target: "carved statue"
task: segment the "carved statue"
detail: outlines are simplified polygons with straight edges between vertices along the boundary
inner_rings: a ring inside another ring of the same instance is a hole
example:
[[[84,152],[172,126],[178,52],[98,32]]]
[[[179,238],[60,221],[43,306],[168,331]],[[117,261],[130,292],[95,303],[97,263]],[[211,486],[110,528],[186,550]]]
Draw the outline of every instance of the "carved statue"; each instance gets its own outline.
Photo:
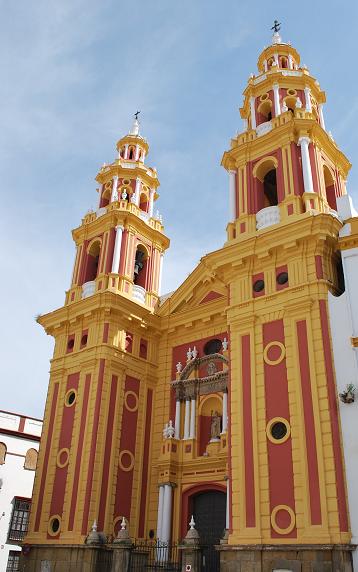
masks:
[[[211,420],[211,440],[216,440],[220,438],[221,428],[221,417],[218,412],[219,411],[215,411],[213,415],[212,413]]]

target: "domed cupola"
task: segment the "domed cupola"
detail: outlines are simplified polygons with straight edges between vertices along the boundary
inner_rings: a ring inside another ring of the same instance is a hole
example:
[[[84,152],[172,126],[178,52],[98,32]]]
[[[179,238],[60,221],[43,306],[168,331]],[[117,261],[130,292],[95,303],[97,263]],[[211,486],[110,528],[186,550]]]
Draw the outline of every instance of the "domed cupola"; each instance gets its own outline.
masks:
[[[118,158],[122,160],[140,162],[144,163],[145,157],[149,150],[149,146],[145,138],[140,135],[138,116],[140,112],[136,112],[134,121],[131,129],[128,134],[121,138],[117,143],[116,147],[119,153]]]

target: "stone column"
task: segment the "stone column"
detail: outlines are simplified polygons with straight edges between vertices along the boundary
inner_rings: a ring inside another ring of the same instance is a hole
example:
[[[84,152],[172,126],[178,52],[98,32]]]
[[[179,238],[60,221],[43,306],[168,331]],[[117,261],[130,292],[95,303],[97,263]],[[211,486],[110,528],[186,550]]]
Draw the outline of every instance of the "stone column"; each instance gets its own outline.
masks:
[[[113,185],[112,189],[111,198],[110,202],[114,202],[114,201],[118,200],[118,195],[117,191],[118,183],[118,176],[114,176],[113,181]]]
[[[150,189],[149,205],[149,209],[148,212],[150,217],[152,218],[153,216],[154,203],[154,199],[155,189]]]
[[[305,87],[304,89],[305,97],[305,107],[307,112],[312,112],[311,98],[310,97],[311,91],[309,87]]]
[[[190,424],[190,431],[189,438],[194,440],[195,436],[196,418],[196,400],[194,396],[191,400],[191,405]]]
[[[180,432],[181,412],[181,403],[179,399],[177,399],[176,402],[175,421],[175,433],[174,437],[179,440],[180,438]]]
[[[302,166],[303,177],[304,181],[304,189],[306,193],[313,193],[314,191],[312,175],[310,159],[309,152],[309,145],[310,141],[309,137],[300,137],[298,143],[299,146],[301,146]]]
[[[139,161],[138,160],[140,149],[137,143],[135,153],[135,161]]]
[[[137,177],[136,181],[136,185],[135,189],[134,198],[133,202],[138,206],[139,206],[140,200],[140,191],[141,181],[139,177]]]
[[[121,225],[117,225],[116,228],[116,234],[114,250],[112,263],[112,267],[111,272],[114,273],[118,273],[120,260],[121,246],[122,240],[123,226]]]
[[[275,115],[276,117],[280,115],[281,113],[280,103],[279,96],[279,86],[276,82],[274,85],[273,83],[274,99]]]
[[[185,408],[184,427],[184,439],[189,439],[190,416],[190,398],[186,397],[185,404]]]
[[[227,433],[228,421],[228,396],[227,391],[224,391],[223,396],[223,408],[222,427],[222,433]]]
[[[293,67],[293,60],[291,54],[289,54],[288,57],[288,65],[289,69],[291,69],[292,71]]]
[[[321,104],[319,104],[318,107],[319,114],[321,127],[326,130],[325,125],[323,110],[323,105]]]
[[[157,537],[160,541],[162,534],[162,524],[163,516],[164,496],[164,486],[160,484],[159,489],[158,504],[157,525]]]
[[[128,147],[129,147],[127,143],[125,146],[124,157],[124,159],[128,159]]]
[[[236,171],[230,169],[229,174],[229,218],[230,222],[231,222],[235,221],[236,217]]]
[[[264,63],[264,71],[267,72],[268,70],[267,60],[265,58]]]
[[[279,58],[278,53],[275,53],[274,55],[274,59],[277,66],[278,68],[279,66]]]
[[[251,120],[251,127],[252,129],[256,129],[256,122],[255,103],[255,97],[251,96],[250,99]]]
[[[160,254],[159,270],[158,283],[158,294],[160,297],[161,291],[162,275],[163,265],[163,261],[164,255],[162,254]]]
[[[172,484],[168,483],[164,485],[163,509],[163,513],[161,535],[161,540],[164,542],[170,542],[172,519]]]

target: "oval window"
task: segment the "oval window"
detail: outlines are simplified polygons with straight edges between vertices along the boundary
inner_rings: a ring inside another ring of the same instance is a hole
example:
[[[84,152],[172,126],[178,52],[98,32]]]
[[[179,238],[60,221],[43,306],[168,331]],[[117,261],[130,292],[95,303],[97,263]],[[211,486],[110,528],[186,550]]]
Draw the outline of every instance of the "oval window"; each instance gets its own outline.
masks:
[[[281,273],[277,275],[277,280],[278,284],[282,285],[287,283],[288,281],[288,273],[286,272],[281,272]]]
[[[219,353],[222,348],[222,341],[219,339],[212,339],[207,342],[204,347],[204,353],[205,355],[209,355],[217,353]]]
[[[286,436],[287,432],[287,427],[284,422],[279,421],[279,422],[274,423],[271,428],[271,433],[272,437],[276,440],[280,440],[284,438]]]
[[[265,285],[264,280],[263,280],[259,279],[261,280],[256,280],[253,285],[253,290],[256,292],[260,292],[264,290]]]

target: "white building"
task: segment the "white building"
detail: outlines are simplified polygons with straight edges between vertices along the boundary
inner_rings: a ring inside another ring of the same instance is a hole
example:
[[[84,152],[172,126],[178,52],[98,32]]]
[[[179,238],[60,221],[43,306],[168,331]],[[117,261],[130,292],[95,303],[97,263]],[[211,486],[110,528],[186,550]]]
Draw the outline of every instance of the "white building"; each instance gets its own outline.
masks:
[[[0,572],[17,571],[21,549],[20,544],[27,530],[29,513],[40,439],[42,427],[42,421],[37,419],[0,410]]]
[[[345,292],[338,297],[329,293],[329,308],[337,387],[340,399],[339,404],[345,463],[346,477],[352,538],[352,544],[358,544],[358,489],[356,485],[358,474],[358,254],[357,237],[358,221],[357,214],[348,195],[337,198],[338,215],[345,224],[340,231],[340,243],[345,286]],[[353,561],[354,569],[358,571],[358,553],[356,549],[353,553]]]

